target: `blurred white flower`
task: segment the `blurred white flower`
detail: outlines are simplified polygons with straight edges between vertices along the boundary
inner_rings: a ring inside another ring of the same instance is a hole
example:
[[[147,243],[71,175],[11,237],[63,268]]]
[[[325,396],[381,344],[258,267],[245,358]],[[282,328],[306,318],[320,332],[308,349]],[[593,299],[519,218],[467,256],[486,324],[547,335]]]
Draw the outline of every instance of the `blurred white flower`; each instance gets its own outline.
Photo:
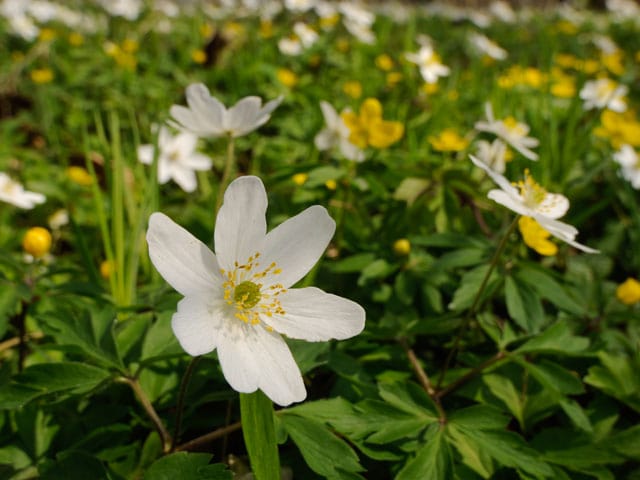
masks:
[[[196,357],[216,350],[223,374],[234,390],[247,393],[260,389],[274,402],[283,406],[304,400],[306,393],[300,371],[283,337],[313,341],[349,338],[361,332],[365,322],[365,310],[355,302],[327,293],[315,287],[292,289],[293,285],[306,275],[323,254],[335,230],[335,223],[324,208],[316,205],[287,220],[267,234],[265,214],[267,206],[267,194],[261,181],[258,177],[249,176],[236,179],[226,190],[223,204],[217,215],[214,238],[215,254],[201,242],[162,213],[153,213],[150,218],[147,239],[151,261],[167,282],[183,296],[172,319],[172,328],[178,340],[187,353]]]
[[[294,56],[300,55],[303,51],[303,47],[301,42],[299,38],[295,36],[282,38],[278,41],[278,47],[280,52],[285,55]]]
[[[579,93],[580,98],[584,101],[583,108],[586,110],[597,108],[605,108],[620,113],[626,111],[627,105],[624,97],[628,92],[628,87],[625,85],[621,85],[613,80],[605,78],[595,80],[587,81]]]
[[[269,102],[262,106],[262,101],[259,97],[253,96],[246,97],[237,102],[234,106],[228,109],[216,98],[211,96],[206,86],[200,83],[196,83],[188,86],[186,90],[186,97],[189,108],[174,104],[170,110],[170,114],[179,126],[201,137],[219,137],[223,136],[236,137],[245,135],[265,124],[269,119],[272,112],[282,102],[283,96]]]
[[[619,164],[621,168],[620,173],[624,179],[631,183],[632,187],[637,190],[640,189],[640,158],[634,148],[627,144],[623,144],[617,152],[613,156],[614,160]]]
[[[360,41],[367,44],[374,44],[376,39],[372,30],[372,26],[375,21],[375,14],[360,4],[355,2],[343,1],[338,4],[338,9],[343,16],[343,24],[348,31]]]
[[[320,105],[325,121],[326,127],[316,135],[314,142],[317,148],[322,151],[331,149],[337,146],[344,157],[352,161],[361,162],[364,160],[365,156],[363,151],[349,141],[350,130],[336,110],[327,102],[321,100]]]
[[[186,192],[194,192],[197,186],[195,171],[202,171],[210,169],[212,165],[211,159],[203,154],[196,152],[198,137],[191,132],[183,131],[173,136],[167,127],[163,126],[159,128],[158,141],[158,155],[157,168],[158,182],[163,185],[172,179]],[[139,161],[144,164],[152,165],[154,156],[154,145],[147,144],[138,146],[137,152]]]
[[[488,121],[480,121],[475,124],[475,129],[479,131],[493,133],[505,141],[524,156],[531,160],[538,160],[538,155],[530,149],[538,146],[539,142],[537,139],[528,136],[530,129],[528,125],[517,121],[512,117],[508,117],[502,120],[495,120],[491,103],[485,103],[485,112]]]
[[[516,14],[511,6],[508,2],[501,0],[494,0],[489,6],[489,11],[494,17],[503,22],[508,23],[513,23],[517,21]]]
[[[6,202],[23,209],[32,209],[38,204],[45,203],[46,197],[42,194],[25,190],[23,186],[18,182],[13,180],[4,172],[0,172],[0,201]]]
[[[495,171],[499,173],[504,173],[508,159],[508,151],[507,146],[501,139],[494,139],[492,143],[485,140],[479,140],[476,144],[477,149],[476,154],[479,159]]]
[[[318,37],[318,33],[313,29],[303,22],[296,22],[293,29],[295,35],[299,38],[301,43],[304,48],[309,48],[317,41]]]
[[[514,184],[472,155],[470,155],[472,162],[487,173],[500,188],[489,191],[487,197],[520,215],[535,219],[541,227],[556,237],[573,246],[587,253],[597,253],[598,251],[579,243],[574,240],[578,233],[576,228],[557,219],[565,215],[569,207],[569,201],[563,194],[549,193],[532,178],[527,170],[525,170],[525,180]]]
[[[439,77],[448,76],[450,72],[449,68],[441,63],[440,58],[435,52],[430,44],[424,44],[416,53],[410,52],[405,54],[405,58],[419,67],[421,75],[426,82],[431,84],[437,82]]]
[[[486,55],[496,60],[503,60],[507,58],[508,52],[497,44],[497,43],[480,33],[472,32],[468,37],[471,44],[473,46],[481,53]]]
[[[287,10],[294,12],[305,12],[309,10],[315,6],[316,0],[284,0],[284,5]]]

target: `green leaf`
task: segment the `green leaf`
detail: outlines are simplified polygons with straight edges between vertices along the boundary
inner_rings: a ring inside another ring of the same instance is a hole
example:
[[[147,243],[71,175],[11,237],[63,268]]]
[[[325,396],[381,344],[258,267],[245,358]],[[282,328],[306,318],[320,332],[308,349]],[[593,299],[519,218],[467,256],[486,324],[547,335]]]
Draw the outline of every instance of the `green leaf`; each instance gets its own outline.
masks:
[[[562,409],[576,427],[588,433],[593,432],[593,427],[588,417],[580,405],[576,401],[566,398],[560,401],[560,405]]]
[[[521,427],[524,425],[524,403],[525,399],[515,386],[513,384],[509,378],[498,374],[485,374],[482,378],[483,381],[487,386],[492,394],[503,402],[518,421]]]
[[[582,382],[578,377],[558,364],[545,360],[534,363],[515,355],[510,357],[529,372],[540,384],[551,392],[559,396],[566,395],[574,395],[584,393],[584,388]]]
[[[531,287],[542,297],[548,300],[561,309],[580,317],[584,316],[586,311],[583,305],[579,303],[571,297],[570,297],[565,288],[546,272],[537,267],[524,267],[516,273],[517,278]]]
[[[329,431],[322,423],[306,418],[291,414],[287,412],[279,417],[285,429],[299,449],[308,466],[315,472],[326,477],[332,478],[334,477],[341,478],[341,471],[355,473],[364,470],[360,463],[357,455],[349,445]]]
[[[172,311],[167,311],[159,314],[155,320],[147,330],[141,349],[141,359],[145,362],[152,362],[161,359],[184,355],[184,351],[180,346],[171,328],[171,323]]]
[[[363,286],[370,280],[382,279],[387,277],[397,269],[397,266],[391,264],[383,259],[378,259],[369,264],[361,271],[361,275],[358,279],[358,285]]]
[[[452,300],[449,305],[450,310],[460,311],[471,307],[479,291],[481,285],[490,268],[490,265],[482,265],[467,272],[463,275],[458,288],[455,292]],[[486,298],[492,291],[500,280],[497,272],[493,270],[488,280],[481,299]]]
[[[611,396],[621,401],[638,412],[640,412],[640,378],[638,378],[638,371],[640,371],[640,362],[625,355],[616,354],[600,351],[597,355],[603,365],[596,365],[589,368],[588,374],[584,379],[585,382],[601,390]]]
[[[640,461],[640,425],[635,425],[635,426],[616,434],[606,440],[607,444],[609,444],[613,450],[627,458],[636,461]]]
[[[542,305],[538,297],[528,288],[524,288],[511,276],[507,276],[505,280],[505,297],[508,312],[510,316],[521,328],[527,332],[535,332],[539,331],[545,321],[544,312]]]
[[[11,383],[0,388],[0,409],[12,409],[20,406],[40,396],[48,394],[67,391],[76,394],[83,394],[93,389],[111,376],[110,372],[97,367],[75,362],[68,362],[64,363],[46,363],[29,366],[22,372],[14,377]]]
[[[452,456],[449,445],[445,439],[444,429],[439,426],[434,425],[430,430],[436,433],[426,435],[425,442],[418,450],[414,458],[408,461],[395,478],[397,480],[433,479],[434,480],[447,480],[452,478],[453,464]]]
[[[401,182],[396,189],[393,196],[395,200],[405,201],[410,205],[422,194],[426,191],[431,183],[431,181],[426,179],[413,177],[406,177]]]
[[[386,402],[400,410],[408,413],[422,419],[426,422],[436,421],[438,417],[437,411],[433,402],[423,389],[413,382],[399,383],[388,383],[382,382],[378,384],[379,394]]]
[[[114,334],[114,329],[116,322],[115,312],[110,308],[102,308],[102,309],[90,312],[86,311],[81,315],[60,312],[48,313],[42,316],[43,330],[54,337],[59,345],[69,345],[80,349],[82,353],[102,364],[109,367],[122,368],[123,364],[117,349]]]
[[[56,460],[45,462],[40,469],[41,477],[42,480],[73,480],[104,479],[109,478],[107,471],[102,462],[98,459],[83,452],[75,451],[66,451],[57,455]]]
[[[550,353],[564,355],[580,354],[588,348],[590,343],[588,338],[576,336],[572,333],[566,321],[559,321],[546,329],[540,334],[532,338],[515,350],[516,353]]]
[[[333,272],[340,273],[353,273],[360,272],[368,265],[373,262],[376,258],[375,254],[366,252],[354,255],[345,258],[328,264]]]
[[[481,447],[476,441],[466,436],[454,428],[447,428],[447,435],[449,441],[450,441],[462,458],[462,462],[483,478],[487,479],[491,478],[495,470],[493,460]]]
[[[231,480],[233,476],[232,472],[228,470],[226,466],[222,464],[218,464],[208,465],[213,455],[205,453],[198,453],[178,452],[163,457],[156,461],[149,467],[144,476],[144,480]]]
[[[489,405],[475,405],[470,407],[459,409],[450,414],[448,418],[448,422],[465,428],[482,430],[493,429],[502,429],[507,427],[509,420],[507,415],[497,408]]]
[[[280,467],[273,415],[273,405],[271,401],[260,389],[252,393],[240,393],[240,405],[243,436],[250,460],[253,473],[257,480],[267,480],[280,478]]]

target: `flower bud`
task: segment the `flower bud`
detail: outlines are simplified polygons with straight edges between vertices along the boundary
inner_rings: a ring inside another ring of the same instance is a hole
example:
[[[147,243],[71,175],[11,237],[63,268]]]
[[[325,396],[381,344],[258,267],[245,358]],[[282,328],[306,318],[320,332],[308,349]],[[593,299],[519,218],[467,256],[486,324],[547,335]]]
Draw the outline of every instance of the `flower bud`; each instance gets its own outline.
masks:
[[[50,232],[46,229],[42,227],[33,227],[28,230],[23,238],[22,245],[25,252],[36,258],[40,258],[49,252],[52,244],[52,238]]]

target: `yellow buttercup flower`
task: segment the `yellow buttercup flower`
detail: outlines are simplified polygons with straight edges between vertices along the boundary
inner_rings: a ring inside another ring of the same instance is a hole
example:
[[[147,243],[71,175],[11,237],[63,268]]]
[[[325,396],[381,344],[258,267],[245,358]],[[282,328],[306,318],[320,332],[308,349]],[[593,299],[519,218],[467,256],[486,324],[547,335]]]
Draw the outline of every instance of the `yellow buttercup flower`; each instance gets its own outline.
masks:
[[[273,28],[273,23],[269,20],[262,20],[260,23],[259,32],[260,36],[265,39],[270,38],[274,35]]]
[[[56,35],[56,31],[52,29],[48,28],[45,28],[41,29],[38,37],[40,41],[45,42],[51,41],[51,40],[55,39]]]
[[[93,182],[93,178],[90,174],[85,168],[77,166],[71,166],[67,168],[66,173],[68,177],[72,182],[82,186],[90,186]]]
[[[369,146],[380,149],[385,148],[398,141],[404,135],[404,125],[396,121],[385,121],[382,117],[382,107],[379,101],[374,98],[367,98],[361,106],[358,114],[349,110],[342,112],[341,117],[350,131],[349,141],[360,148],[365,148]]]
[[[36,258],[46,255],[50,250],[52,242],[52,238],[50,233],[46,228],[40,227],[33,227],[28,230],[23,238],[22,245],[25,252]]]
[[[401,256],[408,256],[411,250],[411,245],[409,240],[405,238],[402,238],[395,241],[393,245],[393,250],[395,254]]]
[[[292,176],[292,180],[296,185],[301,186],[305,184],[308,179],[308,174],[306,173],[297,173]]]
[[[83,44],[84,43],[84,39],[83,35],[77,32],[73,32],[68,35],[67,39],[70,45],[75,46],[79,46]]]
[[[640,122],[637,118],[635,112],[629,109],[622,113],[620,113],[605,109],[601,115],[601,125],[593,130],[597,136],[609,139],[613,148],[618,149],[624,144],[627,144],[636,147],[640,146]]]
[[[360,82],[356,81],[348,81],[343,85],[343,89],[344,93],[354,99],[359,99],[362,95],[362,86]]]
[[[386,78],[386,85],[389,87],[393,87],[399,83],[402,80],[403,76],[402,72],[392,71],[387,73]],[[426,84],[429,85],[438,85],[436,84]]]
[[[470,141],[459,135],[457,131],[448,127],[437,135],[428,137],[428,141],[434,150],[441,151],[460,151],[466,149]]]
[[[54,74],[52,70],[48,68],[44,68],[40,69],[36,69],[32,70],[30,74],[31,78],[34,83],[42,84],[51,83],[54,77]]]
[[[337,189],[337,184],[336,180],[330,179],[325,182],[325,187],[329,190],[333,191]]]
[[[298,82],[298,77],[294,71],[285,68],[281,68],[277,70],[276,75],[279,82],[283,85],[289,88],[293,88]]]
[[[376,66],[381,70],[385,71],[386,72],[390,71],[394,66],[394,63],[392,59],[389,55],[385,54],[381,54],[376,57],[375,62]]]
[[[198,64],[203,64],[207,61],[207,56],[206,52],[200,49],[196,49],[191,51],[191,57],[194,62]]]
[[[549,238],[551,234],[541,226],[534,218],[523,216],[518,221],[518,226],[523,238],[525,244],[540,254],[546,256],[552,256],[556,254],[558,250],[557,245],[551,242]]]
[[[637,280],[632,278],[628,278],[628,279],[617,287],[616,292],[616,296],[618,300],[627,305],[631,305],[636,303],[640,301],[640,284]]]
[[[101,277],[108,280],[114,270],[114,264],[108,260],[103,260],[105,261],[102,261],[99,268]]]
[[[611,53],[601,55],[601,60],[602,64],[607,70],[616,75],[621,75],[625,72],[625,68],[623,64],[624,56],[624,52],[621,50],[617,50]]]

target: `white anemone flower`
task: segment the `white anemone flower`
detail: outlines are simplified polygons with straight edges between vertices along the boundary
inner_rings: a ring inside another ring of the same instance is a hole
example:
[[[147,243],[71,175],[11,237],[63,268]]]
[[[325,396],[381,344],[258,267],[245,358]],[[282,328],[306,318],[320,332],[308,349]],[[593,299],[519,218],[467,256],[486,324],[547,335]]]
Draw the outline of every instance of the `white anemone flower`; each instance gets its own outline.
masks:
[[[425,44],[416,52],[410,52],[405,54],[405,57],[408,61],[417,65],[423,78],[426,83],[432,84],[437,82],[439,77],[449,76],[450,68],[442,64],[438,55],[430,44]]]
[[[627,85],[621,85],[613,80],[605,78],[595,80],[587,81],[579,93],[580,98],[584,101],[583,107],[586,110],[597,108],[605,108],[620,113],[626,111],[627,105],[624,98],[628,91]]]
[[[323,254],[335,230],[335,223],[322,206],[312,206],[267,233],[266,217],[267,195],[261,180],[253,176],[244,176],[231,183],[225,193],[224,202],[217,215],[214,237],[215,255],[208,247],[162,213],[151,214],[147,236],[150,259],[167,282],[183,296],[172,319],[172,328],[180,344],[189,355],[198,356],[216,350],[224,377],[235,391],[246,393],[262,390],[272,401],[283,406],[302,401],[307,395],[299,369],[283,337],[313,341],[350,338],[363,331],[366,311],[357,303],[312,287],[292,289],[293,285],[306,275]]]
[[[201,137],[219,137],[223,136],[236,137],[245,135],[265,124],[269,119],[272,112],[282,102],[283,96],[269,102],[262,106],[262,100],[256,96],[249,96],[240,100],[232,107],[228,109],[216,98],[211,96],[206,86],[200,83],[188,85],[186,92],[186,97],[189,108],[175,104],[170,108],[170,113],[174,120],[183,128]]]
[[[578,233],[577,229],[573,226],[557,220],[565,215],[569,207],[569,201],[564,195],[556,193],[549,193],[532,178],[527,170],[525,170],[525,179],[513,185],[502,175],[494,171],[487,165],[472,155],[470,155],[472,162],[488,174],[500,188],[489,191],[487,197],[520,215],[535,219],[540,226],[556,237],[578,249],[588,253],[598,253],[598,251],[579,243],[574,240]]]
[[[493,133],[505,141],[521,154],[527,158],[534,161],[538,159],[538,155],[530,149],[538,146],[539,142],[536,138],[527,136],[530,130],[529,126],[524,123],[516,121],[513,117],[508,117],[503,120],[495,120],[491,103],[485,103],[485,112],[488,121],[480,121],[475,124],[475,129],[479,131]]]
[[[640,189],[640,158],[634,148],[627,144],[623,144],[620,149],[613,155],[614,161],[620,165],[621,169],[620,173],[624,179],[631,183],[632,187],[637,190]]]
[[[25,190],[23,186],[18,182],[13,180],[4,172],[0,172],[0,201],[6,202],[23,209],[32,209],[38,204],[44,203],[46,199],[45,195],[38,193]]]
[[[198,137],[191,132],[183,131],[173,136],[167,127],[163,126],[159,128],[158,145],[159,150],[157,166],[158,182],[163,185],[172,179],[186,192],[194,192],[197,186],[195,171],[202,171],[210,169],[212,165],[211,159],[203,154],[196,152]],[[144,164],[152,165],[154,156],[154,145],[147,144],[138,146],[137,152],[139,161]]]
[[[350,130],[336,110],[327,102],[321,100],[320,105],[325,121],[326,127],[318,133],[314,139],[314,142],[317,148],[322,151],[331,149],[337,146],[344,157],[351,161],[362,162],[365,156],[363,151],[355,145],[349,141]]]
[[[494,139],[492,143],[485,140],[479,140],[476,144],[477,149],[476,154],[480,161],[481,161],[487,165],[493,170],[499,173],[504,173],[506,167],[506,163],[509,159],[509,152],[506,144],[501,139]]]
[[[472,46],[479,52],[486,55],[491,58],[497,60],[503,60],[507,58],[508,52],[486,36],[476,32],[472,32],[469,36],[469,40]]]

